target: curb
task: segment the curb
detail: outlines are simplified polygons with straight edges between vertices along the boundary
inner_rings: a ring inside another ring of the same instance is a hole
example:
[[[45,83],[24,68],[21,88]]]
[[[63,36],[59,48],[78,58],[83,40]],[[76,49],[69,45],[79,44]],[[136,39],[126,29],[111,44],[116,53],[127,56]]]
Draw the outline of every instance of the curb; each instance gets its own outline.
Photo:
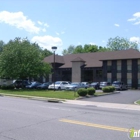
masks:
[[[78,100],[92,97],[97,97],[102,96],[115,94],[120,93],[120,91],[116,91],[114,92],[106,93],[99,95],[88,95],[84,97],[81,96],[75,99],[76,100]]]
[[[6,94],[0,93],[0,96],[8,96],[17,97],[31,99],[32,100],[45,101],[57,103],[60,103],[65,101],[65,99],[51,98],[42,97],[32,96],[18,95]]]
[[[136,105],[140,105],[140,104],[137,103],[137,101],[140,101],[140,99],[138,100],[137,100],[133,103]]]
[[[115,94],[120,93],[120,91],[116,91],[114,92],[106,93],[99,95],[94,95],[95,97],[102,96]]]

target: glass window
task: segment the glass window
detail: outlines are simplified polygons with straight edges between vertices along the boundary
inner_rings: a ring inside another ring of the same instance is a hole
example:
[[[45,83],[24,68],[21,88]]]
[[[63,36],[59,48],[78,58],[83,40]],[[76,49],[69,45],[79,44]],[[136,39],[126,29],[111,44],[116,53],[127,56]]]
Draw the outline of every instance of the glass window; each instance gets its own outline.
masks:
[[[132,79],[127,79],[127,84],[132,84]]]
[[[118,65],[117,68],[118,71],[122,70],[121,69],[121,65]]]
[[[140,65],[138,65],[138,72],[140,72]]]
[[[132,66],[131,65],[127,65],[127,70],[132,70]]]
[[[111,83],[111,78],[109,78],[108,77],[107,82]]]
[[[96,77],[102,77],[102,70],[96,70]]]
[[[111,66],[107,66],[107,72],[110,73],[111,71]]]
[[[138,79],[138,83],[140,86],[140,79]]]

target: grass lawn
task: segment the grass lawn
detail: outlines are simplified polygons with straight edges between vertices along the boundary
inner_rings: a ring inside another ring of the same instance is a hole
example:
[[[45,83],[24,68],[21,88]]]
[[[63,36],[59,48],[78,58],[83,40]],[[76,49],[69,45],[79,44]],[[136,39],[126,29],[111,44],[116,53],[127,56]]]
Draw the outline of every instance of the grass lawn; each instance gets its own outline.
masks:
[[[0,94],[1,93],[16,95],[23,95],[32,96],[45,97],[52,98],[67,99],[75,99],[80,96],[75,92],[73,91],[61,91],[45,90],[23,90],[21,89],[17,90],[19,89],[15,89],[13,90],[0,90]]]
[[[136,102],[136,103],[140,105],[140,100]]]

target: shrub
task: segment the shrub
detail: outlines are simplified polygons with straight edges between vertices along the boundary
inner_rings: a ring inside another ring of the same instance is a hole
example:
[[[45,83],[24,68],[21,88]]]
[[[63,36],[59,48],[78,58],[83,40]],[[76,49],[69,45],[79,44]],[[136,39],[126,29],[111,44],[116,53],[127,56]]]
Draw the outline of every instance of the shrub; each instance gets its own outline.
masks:
[[[88,95],[94,95],[95,91],[95,89],[93,88],[88,88],[87,91],[88,91]]]
[[[115,87],[113,86],[107,86],[103,88],[102,87],[103,92],[114,92],[115,91]]]
[[[12,85],[3,85],[2,84],[1,89],[7,90],[10,89],[14,89],[14,86]]]
[[[77,90],[78,95],[81,96],[86,96],[87,94],[87,89],[83,88],[81,88]]]

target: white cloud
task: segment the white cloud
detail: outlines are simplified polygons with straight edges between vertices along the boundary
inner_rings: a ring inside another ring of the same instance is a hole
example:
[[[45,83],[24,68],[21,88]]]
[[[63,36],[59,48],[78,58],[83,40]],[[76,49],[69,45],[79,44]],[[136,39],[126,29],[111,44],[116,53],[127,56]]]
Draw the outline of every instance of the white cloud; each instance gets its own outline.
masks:
[[[57,34],[55,35],[65,34],[64,30],[63,32],[62,30],[59,34],[59,32],[54,32]]]
[[[96,43],[91,42],[88,44],[92,45],[96,45]]]
[[[131,37],[130,40],[131,41],[133,42],[140,43],[140,37]]]
[[[38,21],[38,24],[40,25],[44,24],[40,21]]]
[[[46,23],[44,23],[45,28],[46,27],[48,27],[50,26]]]
[[[62,30],[61,34],[65,34],[64,30],[63,32]]]
[[[136,12],[138,13],[133,14],[133,18],[128,19],[128,21],[133,22],[134,22],[134,25],[136,25],[140,24],[140,12]]]
[[[51,47],[53,46],[57,46],[58,47],[58,51],[62,50],[62,46],[61,48],[62,44],[63,44],[61,39],[57,37],[53,37],[48,35],[46,36],[35,36],[30,40],[33,42],[39,43],[37,44],[43,49],[47,49],[51,51]]]
[[[36,24],[31,20],[29,19],[25,16],[24,15],[22,12],[13,12],[3,11],[1,12],[0,13],[0,22],[3,22],[12,26],[14,26],[19,29],[23,29],[27,31],[27,32],[34,33],[38,33],[40,32],[40,28],[34,25]]]
[[[114,26],[119,27],[121,25],[118,24],[114,24]]]
[[[44,32],[46,32],[46,29],[44,28],[41,30]]]

